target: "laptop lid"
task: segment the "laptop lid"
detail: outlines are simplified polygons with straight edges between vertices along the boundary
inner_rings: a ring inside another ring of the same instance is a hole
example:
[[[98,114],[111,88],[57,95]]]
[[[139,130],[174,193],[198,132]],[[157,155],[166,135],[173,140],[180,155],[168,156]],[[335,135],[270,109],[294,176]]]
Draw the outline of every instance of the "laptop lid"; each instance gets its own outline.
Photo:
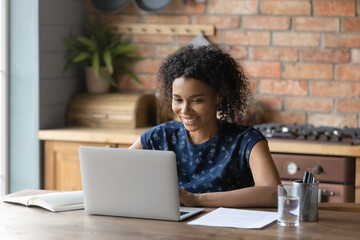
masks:
[[[90,214],[157,219],[178,221],[188,216],[185,215],[180,217],[176,162],[176,158],[175,153],[171,151],[141,150],[114,148],[92,147],[81,146],[79,149],[80,165],[82,182],[84,197],[85,211]],[[199,212],[203,209],[193,209]],[[193,215],[193,213],[187,215]]]

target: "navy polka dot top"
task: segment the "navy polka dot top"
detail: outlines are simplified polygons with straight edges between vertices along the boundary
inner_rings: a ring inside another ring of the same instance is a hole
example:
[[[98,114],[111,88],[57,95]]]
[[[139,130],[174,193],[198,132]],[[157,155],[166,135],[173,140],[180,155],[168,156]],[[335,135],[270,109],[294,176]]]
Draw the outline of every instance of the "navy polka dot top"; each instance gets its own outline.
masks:
[[[175,151],[177,159],[178,183],[180,188],[193,193],[198,193],[226,191],[247,187],[254,186],[254,182],[249,164],[249,158],[251,150],[256,143],[262,140],[266,140],[264,136],[258,131],[251,127],[238,125],[222,121],[220,134],[201,144],[195,145],[190,143],[188,139],[186,130],[182,123],[177,121],[171,121],[159,125],[149,130],[141,135],[141,143],[143,149],[165,150]]]

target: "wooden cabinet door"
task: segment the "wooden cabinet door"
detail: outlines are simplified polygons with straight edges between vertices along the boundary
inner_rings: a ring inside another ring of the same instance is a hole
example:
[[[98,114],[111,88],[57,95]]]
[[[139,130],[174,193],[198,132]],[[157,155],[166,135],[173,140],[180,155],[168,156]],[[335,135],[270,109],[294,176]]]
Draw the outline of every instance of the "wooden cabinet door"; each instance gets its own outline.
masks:
[[[112,145],[103,143],[87,143],[75,142],[53,141],[45,141],[44,172],[44,188],[47,190],[69,190],[67,191],[82,190],[80,167],[79,160],[79,155],[78,150],[80,146],[88,146],[111,147],[116,147],[116,143]]]

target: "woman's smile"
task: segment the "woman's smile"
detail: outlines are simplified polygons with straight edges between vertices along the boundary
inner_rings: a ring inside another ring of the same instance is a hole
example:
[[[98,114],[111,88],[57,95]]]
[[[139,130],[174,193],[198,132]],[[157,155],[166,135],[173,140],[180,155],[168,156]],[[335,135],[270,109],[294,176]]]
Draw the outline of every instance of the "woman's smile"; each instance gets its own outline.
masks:
[[[191,117],[193,118],[189,117],[184,117],[180,116],[181,121],[186,124],[191,125],[193,125],[197,123],[198,121],[196,120],[199,120],[199,117]]]

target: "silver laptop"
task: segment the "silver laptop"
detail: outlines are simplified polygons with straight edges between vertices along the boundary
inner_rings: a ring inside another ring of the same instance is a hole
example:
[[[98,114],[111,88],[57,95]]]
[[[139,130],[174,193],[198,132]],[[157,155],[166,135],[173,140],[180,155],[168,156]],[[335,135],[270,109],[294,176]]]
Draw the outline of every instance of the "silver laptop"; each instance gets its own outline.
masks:
[[[176,159],[175,153],[170,151],[144,150],[123,149],[119,148],[91,147],[80,146],[79,151],[81,175],[84,198],[85,210],[88,214],[92,214],[167,220],[179,221],[191,216],[202,211],[204,208],[196,208],[180,207],[177,178]]]

